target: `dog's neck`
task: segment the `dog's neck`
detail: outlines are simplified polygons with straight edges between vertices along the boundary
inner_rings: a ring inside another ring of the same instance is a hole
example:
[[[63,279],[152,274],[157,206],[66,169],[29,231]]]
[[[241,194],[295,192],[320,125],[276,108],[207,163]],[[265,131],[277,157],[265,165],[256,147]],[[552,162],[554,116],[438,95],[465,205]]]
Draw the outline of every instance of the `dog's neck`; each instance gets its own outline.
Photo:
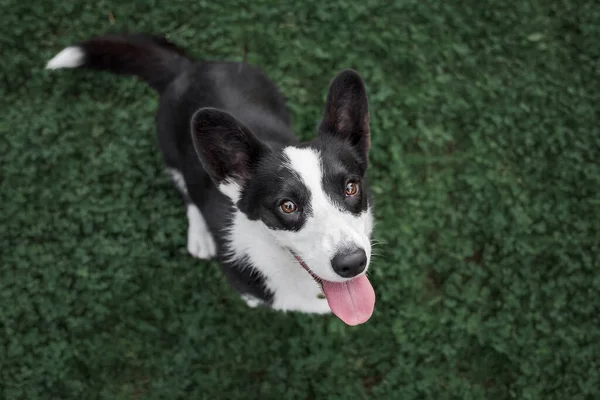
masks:
[[[227,238],[228,260],[240,268],[253,268],[264,277],[266,288],[273,293],[273,307],[282,310],[292,310],[312,312],[329,312],[326,301],[322,298],[322,288],[299,263],[290,250],[280,245],[265,225],[260,221],[252,221],[243,213],[236,209],[232,217],[232,224],[228,229]]]

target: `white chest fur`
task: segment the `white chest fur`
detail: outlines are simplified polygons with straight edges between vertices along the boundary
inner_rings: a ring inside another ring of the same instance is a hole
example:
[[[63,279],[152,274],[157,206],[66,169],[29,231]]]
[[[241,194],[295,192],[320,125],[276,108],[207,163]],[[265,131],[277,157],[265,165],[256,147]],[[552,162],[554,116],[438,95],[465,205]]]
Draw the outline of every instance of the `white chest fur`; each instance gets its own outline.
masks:
[[[331,312],[327,300],[323,297],[321,288],[307,272],[301,267],[290,251],[277,244],[276,232],[270,231],[261,221],[252,221],[239,211],[234,214],[233,223],[229,232],[229,256],[231,260],[249,259],[253,265],[264,277],[266,286],[274,295],[273,308],[282,311],[293,311],[322,314]]]

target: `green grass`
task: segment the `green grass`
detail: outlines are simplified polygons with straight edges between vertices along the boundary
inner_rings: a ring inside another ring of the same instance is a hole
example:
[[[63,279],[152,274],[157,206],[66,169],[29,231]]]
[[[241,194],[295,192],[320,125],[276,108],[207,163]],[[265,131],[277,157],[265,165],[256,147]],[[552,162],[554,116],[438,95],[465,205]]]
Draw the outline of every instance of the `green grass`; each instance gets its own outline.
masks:
[[[267,2],[147,1],[120,6],[117,1],[79,2],[1,0],[0,152],[0,398],[5,399],[437,399],[600,399],[600,9],[594,0],[455,1],[421,0]],[[141,82],[100,73],[43,70],[44,63],[65,45],[96,34],[124,29],[165,34],[199,58],[247,60],[264,68],[288,97],[296,131],[305,139],[314,135],[329,80],[343,67],[357,68],[367,83],[372,114],[372,146],[370,176],[375,194],[377,222],[375,238],[382,242],[370,274],[378,297],[375,314],[367,324],[349,328],[335,318],[250,311],[228,287],[216,264],[196,261],[185,252],[186,220],[179,198],[165,176],[155,142],[153,120],[158,97]]]

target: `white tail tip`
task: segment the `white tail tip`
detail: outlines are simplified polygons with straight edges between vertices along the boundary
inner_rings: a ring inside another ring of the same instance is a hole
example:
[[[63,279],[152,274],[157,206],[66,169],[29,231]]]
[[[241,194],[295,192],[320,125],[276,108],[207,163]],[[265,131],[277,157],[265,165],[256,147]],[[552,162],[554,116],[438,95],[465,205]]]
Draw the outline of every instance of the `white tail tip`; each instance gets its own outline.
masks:
[[[46,65],[46,69],[74,68],[80,67],[84,62],[84,52],[79,47],[71,46],[64,49],[51,59]]]

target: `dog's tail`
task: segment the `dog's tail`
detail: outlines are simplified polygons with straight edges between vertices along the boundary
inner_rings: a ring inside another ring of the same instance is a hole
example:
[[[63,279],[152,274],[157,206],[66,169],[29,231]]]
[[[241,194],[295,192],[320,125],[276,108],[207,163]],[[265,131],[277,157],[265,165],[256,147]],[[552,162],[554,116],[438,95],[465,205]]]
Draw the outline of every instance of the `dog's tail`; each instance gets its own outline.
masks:
[[[160,93],[187,67],[192,63],[191,59],[186,55],[184,51],[164,38],[146,34],[101,35],[65,48],[47,63],[46,69],[73,68],[82,68],[108,71],[120,75],[131,75],[139,77]]]

